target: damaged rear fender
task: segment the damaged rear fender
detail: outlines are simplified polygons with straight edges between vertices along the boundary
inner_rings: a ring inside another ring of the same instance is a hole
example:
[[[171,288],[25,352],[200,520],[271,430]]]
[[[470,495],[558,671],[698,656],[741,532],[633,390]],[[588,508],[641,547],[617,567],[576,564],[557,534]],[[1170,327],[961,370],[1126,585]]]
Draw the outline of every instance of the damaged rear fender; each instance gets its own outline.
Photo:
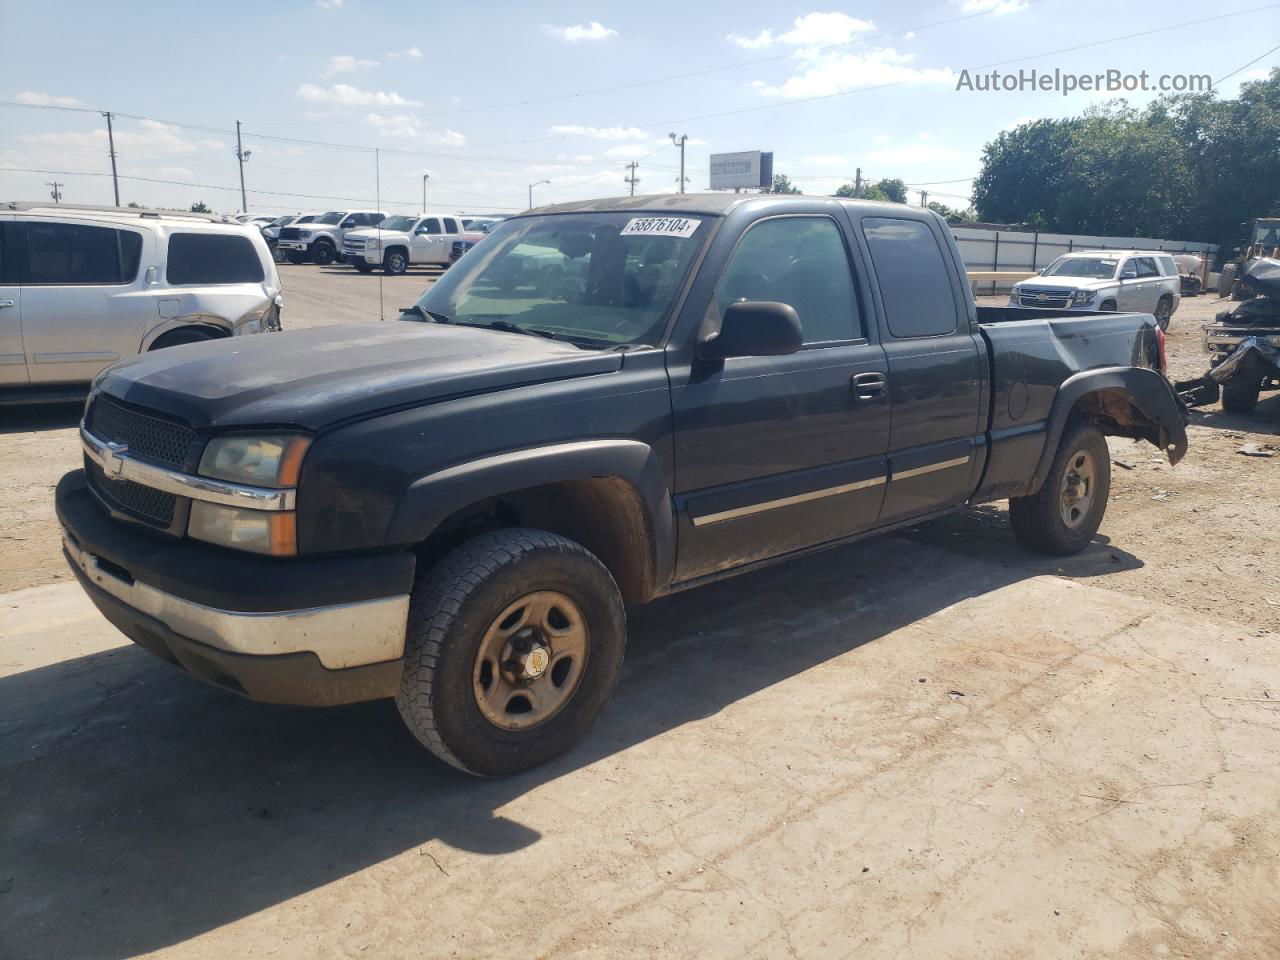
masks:
[[[1077,373],[1063,383],[1056,397],[1047,426],[1045,444],[1029,490],[1034,493],[1043,485],[1067,425],[1075,419],[1084,419],[1096,423],[1104,434],[1146,440],[1168,455],[1170,464],[1176,464],[1185,456],[1187,449],[1185,409],[1167,379],[1157,371],[1139,367],[1111,367]]]

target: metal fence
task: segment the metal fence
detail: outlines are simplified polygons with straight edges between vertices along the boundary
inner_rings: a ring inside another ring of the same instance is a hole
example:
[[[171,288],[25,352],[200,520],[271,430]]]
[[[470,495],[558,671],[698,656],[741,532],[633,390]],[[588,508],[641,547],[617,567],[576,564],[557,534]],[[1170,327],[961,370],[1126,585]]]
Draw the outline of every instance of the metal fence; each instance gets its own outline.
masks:
[[[959,226],[953,228],[959,250],[967,269],[973,271],[1018,271],[1035,272],[1063,254],[1079,250],[1125,250],[1129,249],[1158,250],[1171,253],[1215,253],[1217,245],[1202,242],[1133,237],[1109,237],[1031,232],[1003,231]],[[991,282],[989,292],[993,294],[1012,285],[1012,281],[1004,283]]]

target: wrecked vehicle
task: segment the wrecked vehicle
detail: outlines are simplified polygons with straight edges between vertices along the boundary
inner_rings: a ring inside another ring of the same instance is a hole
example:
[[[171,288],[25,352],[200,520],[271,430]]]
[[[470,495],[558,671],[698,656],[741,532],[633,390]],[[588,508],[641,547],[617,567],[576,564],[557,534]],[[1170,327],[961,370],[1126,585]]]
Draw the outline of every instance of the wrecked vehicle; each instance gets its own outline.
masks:
[[[600,200],[549,207],[503,221],[395,322],[289,331],[245,352],[232,343],[178,348],[112,367],[94,385],[81,428],[85,468],[65,475],[55,493],[67,558],[84,589],[111,622],[142,646],[200,679],[261,701],[322,705],[394,697],[406,726],[436,756],[474,775],[508,775],[565,752],[594,722],[618,679],[625,643],[625,606],[1006,497],[1015,536],[1038,551],[1069,555],[1087,546],[1104,516],[1111,476],[1107,434],[1146,439],[1176,463],[1187,450],[1183,414],[1164,373],[1163,335],[1150,315],[975,306],[956,244],[944,220],[926,209],[836,198],[692,194]]]
[[[1210,356],[1210,369],[1203,377],[1177,383],[1177,390],[1190,405],[1206,405],[1221,399],[1223,410],[1233,413],[1251,413],[1256,406],[1262,391],[1280,388],[1280,259],[1257,258],[1247,263],[1238,285],[1258,291],[1258,296],[1240,302],[1234,309],[1221,312],[1204,329],[1204,345]]]

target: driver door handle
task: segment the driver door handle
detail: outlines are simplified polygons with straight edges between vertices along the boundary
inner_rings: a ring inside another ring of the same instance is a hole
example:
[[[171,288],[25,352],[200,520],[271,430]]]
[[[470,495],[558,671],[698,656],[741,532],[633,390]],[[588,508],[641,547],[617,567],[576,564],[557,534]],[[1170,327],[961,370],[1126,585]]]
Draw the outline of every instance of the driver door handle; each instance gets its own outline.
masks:
[[[13,299],[4,299],[0,301],[0,308],[4,308],[13,307],[17,304]]]
[[[886,378],[884,374],[879,372],[865,372],[856,374],[851,379],[851,389],[856,399],[863,400],[877,399],[884,396],[887,388]]]

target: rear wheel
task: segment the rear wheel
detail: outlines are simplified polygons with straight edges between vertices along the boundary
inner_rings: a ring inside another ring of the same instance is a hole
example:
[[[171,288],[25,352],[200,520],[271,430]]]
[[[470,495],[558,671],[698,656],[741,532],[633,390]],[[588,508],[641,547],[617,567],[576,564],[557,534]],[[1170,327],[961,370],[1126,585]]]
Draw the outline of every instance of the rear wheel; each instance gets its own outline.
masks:
[[[148,351],[152,351],[192,343],[201,342],[217,338],[209,333],[201,330],[188,328],[171,331],[157,338]]]
[[[1220,299],[1233,295],[1236,282],[1236,276],[1239,268],[1236,263],[1224,265],[1220,273],[1217,287],[1217,291]]]
[[[1258,402],[1262,383],[1261,378],[1251,378],[1247,376],[1235,376],[1222,385],[1221,405],[1225,412],[1239,414],[1248,414],[1253,412]]]
[[[1081,422],[1068,427],[1062,439],[1046,480],[1038,492],[1030,496],[1011,498],[1009,508],[1011,527],[1021,543],[1037,551],[1057,555],[1075,554],[1084,549],[1096,533],[1105,512],[1110,486],[1110,457],[1105,438],[1094,425]]]
[[[537,766],[567,751],[592,725],[616,684],[625,648],[625,615],[619,590],[604,565],[582,546],[559,536],[532,529],[506,529],[482,535],[456,549],[420,579],[413,592],[406,640],[405,665],[397,706],[407,726],[424,746],[451,765],[478,776],[502,776]]]

